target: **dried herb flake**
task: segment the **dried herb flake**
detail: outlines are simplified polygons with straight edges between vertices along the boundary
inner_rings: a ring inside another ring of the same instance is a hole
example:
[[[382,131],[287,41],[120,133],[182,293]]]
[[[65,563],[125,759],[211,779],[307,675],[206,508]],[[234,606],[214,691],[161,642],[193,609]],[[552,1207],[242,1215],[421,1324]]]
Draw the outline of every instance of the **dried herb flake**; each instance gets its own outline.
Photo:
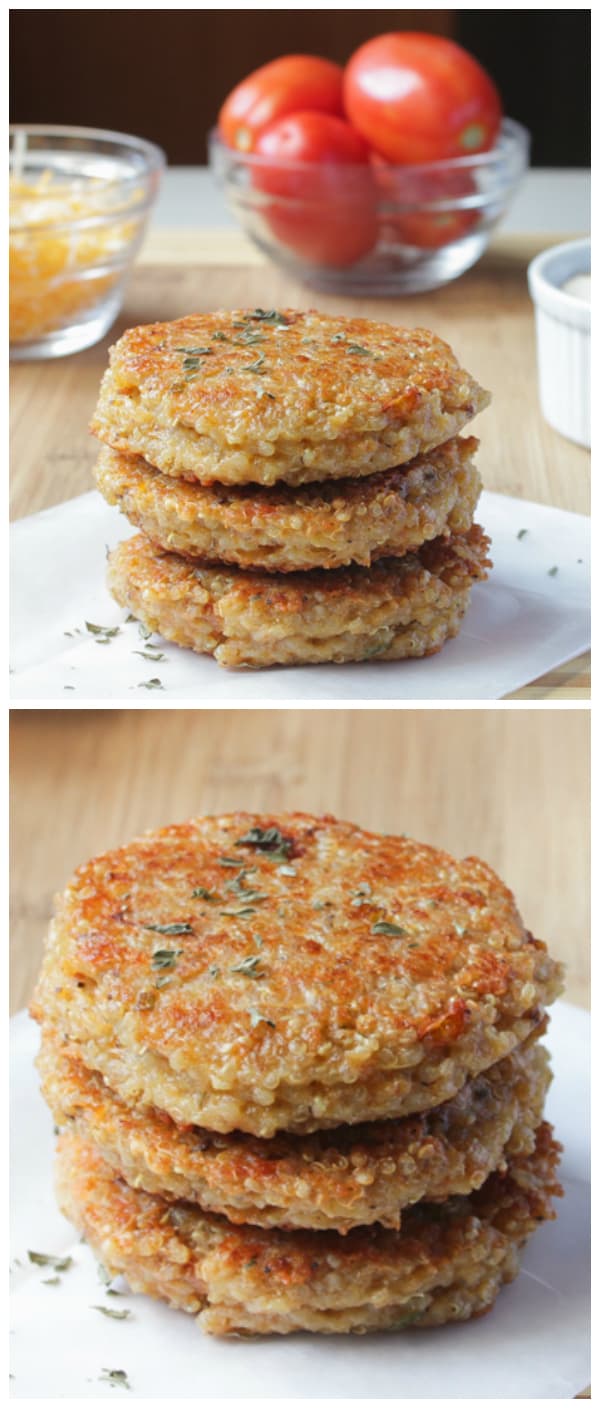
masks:
[[[71,1268],[73,1264],[73,1260],[71,1256],[62,1257],[28,1250],[28,1258],[31,1263],[44,1267],[48,1267],[57,1272],[64,1272]]]
[[[260,354],[259,358],[253,364],[240,368],[244,372],[248,372],[257,375],[264,375],[267,369],[265,363],[264,354]]]
[[[96,643],[102,644],[109,643],[114,638],[120,634],[120,626],[109,627],[105,627],[85,621],[86,630],[95,638]]]
[[[256,848],[265,854],[271,859],[287,861],[292,847],[292,841],[284,837],[280,830],[275,827],[266,828],[252,827],[247,833],[236,842],[236,846],[248,845]]]
[[[255,871],[256,867],[247,868],[243,866],[234,877],[226,883],[224,887],[226,892],[230,892],[246,898],[249,892],[246,881],[246,877]]]
[[[181,954],[182,950],[176,950],[158,949],[152,955],[152,969],[170,969],[174,967],[177,959]]]
[[[102,1305],[94,1305],[89,1307],[99,1312],[106,1317],[117,1320],[124,1320],[129,1318],[131,1314],[130,1309],[113,1309],[110,1307]]]
[[[193,347],[191,348],[175,348],[174,350],[183,355],[182,369],[185,375],[185,380],[187,381],[193,378],[200,368],[200,358],[212,355],[212,349],[209,347]]]
[[[264,336],[259,330],[248,327],[241,332],[239,338],[234,339],[234,345],[239,346],[253,346],[263,344],[265,340]]]
[[[236,910],[230,910],[220,911],[220,914],[224,917],[237,917],[244,918],[249,917],[256,912],[255,908],[250,906],[246,906]]]
[[[288,321],[284,314],[275,310],[265,310],[261,308],[256,308],[250,315],[251,319],[257,321],[277,326],[289,326]]]
[[[380,934],[390,936],[404,936],[407,932],[405,928],[394,923],[385,921],[377,921],[372,927],[371,932],[375,934]]]
[[[230,972],[234,973],[238,973],[251,978],[260,978],[264,976],[263,972],[260,969],[261,956],[256,954],[251,954],[242,959],[239,964],[234,965],[230,968]]]
[[[103,1368],[98,1381],[107,1382],[112,1386],[116,1386],[123,1387],[129,1390],[131,1389],[131,1385],[128,1379],[126,1372],[120,1369],[111,1369]]]
[[[144,929],[150,931],[169,936],[176,936],[184,934],[190,934],[194,932],[192,925],[187,922],[177,923],[162,925],[143,925]]]

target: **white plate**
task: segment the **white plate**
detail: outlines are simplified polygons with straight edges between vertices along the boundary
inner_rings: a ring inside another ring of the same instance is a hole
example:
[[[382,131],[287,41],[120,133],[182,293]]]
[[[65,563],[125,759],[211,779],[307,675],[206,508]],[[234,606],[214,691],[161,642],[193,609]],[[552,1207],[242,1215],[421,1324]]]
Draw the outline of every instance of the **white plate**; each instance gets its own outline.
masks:
[[[476,585],[461,634],[437,655],[416,661],[323,665],[250,672],[225,672],[213,660],[155,639],[166,658],[157,663],[135,654],[143,645],[136,625],[124,622],[125,613],[114,604],[104,584],[106,549],[132,532],[123,517],[93,492],[12,525],[12,699],[18,701],[41,699],[61,704],[108,698],[124,703],[187,700],[236,704],[240,701],[495,699],[502,697],[585,650],[589,643],[589,520],[583,516],[495,494],[483,493],[477,516],[491,536],[495,567],[488,583]],[[122,628],[118,637],[103,645],[85,631],[85,622]],[[160,678],[162,691],[147,691],[143,682]]]
[[[125,1369],[131,1384],[130,1398],[439,1398],[570,1398],[589,1383],[588,1349],[589,1017],[584,1011],[560,1002],[554,1009],[549,1038],[555,1073],[546,1111],[565,1147],[561,1175],[565,1190],[556,1221],[541,1228],[526,1249],[520,1277],[502,1292],[492,1314],[467,1324],[426,1331],[352,1337],[298,1335],[252,1341],[211,1339],[202,1335],[191,1317],[135,1295],[107,1302],[92,1255],[55,1208],[52,1190],[52,1122],[39,1094],[32,1064],[38,1033],[24,1013],[12,1021],[12,1116],[13,1258],[13,1384],[14,1397],[115,1398],[121,1392],[98,1380],[103,1369]],[[28,1263],[27,1250],[73,1256],[74,1265],[56,1286],[42,1284],[53,1272]],[[117,1323],[89,1308],[102,1303],[131,1309],[131,1318]]]

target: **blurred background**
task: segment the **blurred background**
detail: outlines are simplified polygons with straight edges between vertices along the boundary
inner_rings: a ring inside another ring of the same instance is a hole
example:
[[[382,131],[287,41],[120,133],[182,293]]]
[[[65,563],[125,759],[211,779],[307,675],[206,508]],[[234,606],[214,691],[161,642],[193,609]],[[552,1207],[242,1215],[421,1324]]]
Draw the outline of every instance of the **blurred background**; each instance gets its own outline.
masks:
[[[585,710],[472,710],[247,710],[14,711],[11,718],[12,1010],[23,1007],[30,998],[55,893],[65,885],[74,868],[94,854],[126,842],[141,831],[203,813],[243,810],[328,812],[375,830],[406,834],[459,855],[477,854],[491,864],[515,893],[525,924],[568,964],[566,997],[583,1006],[589,1005],[589,714]]]
[[[590,160],[590,9],[343,10],[217,10],[13,9],[10,13],[10,120],[14,122],[68,124],[109,128],[139,134],[165,148],[170,165],[196,165],[206,161],[206,136],[228,91],[251,70],[286,52],[316,53],[344,64],[356,47],[374,35],[397,29],[414,29],[448,35],[470,50],[492,74],[503,96],[506,112],[529,128],[533,135],[532,162],[534,166],[587,167]]]

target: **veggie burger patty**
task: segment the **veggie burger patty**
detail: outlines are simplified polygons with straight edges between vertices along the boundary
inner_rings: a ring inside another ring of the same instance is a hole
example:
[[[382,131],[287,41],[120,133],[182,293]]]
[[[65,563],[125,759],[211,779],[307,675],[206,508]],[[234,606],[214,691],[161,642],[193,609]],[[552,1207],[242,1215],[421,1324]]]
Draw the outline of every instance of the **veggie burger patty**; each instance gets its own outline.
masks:
[[[473,857],[462,861],[404,837],[378,835],[327,816],[238,814],[201,818],[153,832],[81,866],[58,901],[33,1008],[35,1016],[65,1036],[86,1067],[99,1073],[126,1104],[151,1104],[180,1124],[194,1124],[223,1133],[238,1129],[268,1139],[282,1129],[300,1133],[427,1111],[456,1095],[465,1080],[506,1057],[539,1028],[543,1008],[561,991],[561,968],[525,927],[511,893],[488,866]]]

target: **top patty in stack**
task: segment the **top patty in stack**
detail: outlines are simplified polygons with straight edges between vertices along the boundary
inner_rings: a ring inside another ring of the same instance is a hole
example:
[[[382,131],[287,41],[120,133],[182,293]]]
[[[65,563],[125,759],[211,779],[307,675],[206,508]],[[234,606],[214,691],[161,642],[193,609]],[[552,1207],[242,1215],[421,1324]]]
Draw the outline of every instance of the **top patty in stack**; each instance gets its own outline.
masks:
[[[163,473],[210,483],[300,484],[323,479],[357,477],[398,466],[455,436],[490,398],[460,366],[448,345],[426,329],[407,329],[360,318],[329,317],[320,313],[255,309],[194,315],[172,322],[129,329],[111,350],[109,370],[105,374],[91,430],[113,449],[140,456]]]
[[[468,1077],[502,1059],[537,1028],[543,1006],[561,991],[561,969],[524,927],[511,893],[485,864],[473,858],[458,863],[446,854],[401,837],[375,835],[343,822],[304,815],[253,816],[242,813],[218,818],[200,818],[153,833],[81,867],[58,904],[33,1009],[35,1015],[74,1042],[87,1069],[97,1070],[128,1104],[150,1103],[176,1120],[224,1132],[237,1129],[268,1138],[278,1130],[307,1131],[427,1110],[454,1096]]]

